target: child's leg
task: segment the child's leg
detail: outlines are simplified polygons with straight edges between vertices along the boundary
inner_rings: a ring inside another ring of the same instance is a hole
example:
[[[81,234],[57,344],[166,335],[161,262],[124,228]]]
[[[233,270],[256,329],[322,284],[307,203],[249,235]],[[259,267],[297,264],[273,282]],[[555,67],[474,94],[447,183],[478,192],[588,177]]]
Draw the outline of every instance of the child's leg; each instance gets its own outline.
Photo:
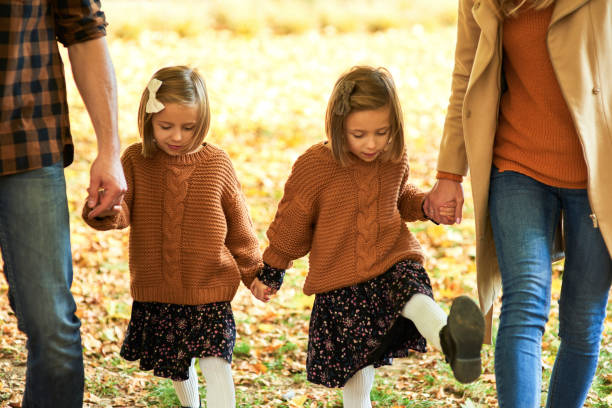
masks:
[[[235,399],[235,393],[230,364],[222,358],[216,357],[206,357],[199,360],[201,370],[206,380],[207,394],[206,400],[208,408],[234,408],[236,404]]]
[[[369,365],[360,370],[351,377],[345,385],[343,389],[343,400],[345,408],[371,408],[370,393],[373,384],[374,376],[374,365]]]
[[[413,295],[405,305],[401,313],[402,316],[412,321],[421,335],[425,338],[427,342],[440,351],[442,350],[440,342],[440,331],[447,323],[447,315],[433,299],[426,295],[419,293]]]
[[[189,369],[189,378],[184,381],[172,381],[179,400],[183,407],[196,408],[200,408],[200,398],[198,390],[198,380],[195,368],[195,359],[192,359],[191,365]]]

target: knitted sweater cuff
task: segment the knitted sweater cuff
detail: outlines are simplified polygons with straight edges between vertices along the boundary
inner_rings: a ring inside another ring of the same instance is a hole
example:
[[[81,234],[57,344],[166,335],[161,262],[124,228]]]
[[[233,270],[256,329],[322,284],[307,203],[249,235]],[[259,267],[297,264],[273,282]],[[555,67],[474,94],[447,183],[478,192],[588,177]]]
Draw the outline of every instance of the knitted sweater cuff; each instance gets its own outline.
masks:
[[[409,221],[423,221],[428,220],[423,210],[423,204],[425,197],[425,193],[418,193],[408,199],[403,200],[400,205],[400,212],[404,220]]]
[[[263,254],[263,259],[264,263],[269,265],[275,268],[282,269],[286,269],[290,268],[292,264],[292,260],[282,253],[278,251],[271,247],[268,247]]]
[[[258,275],[262,267],[261,263],[257,264],[257,268],[251,269],[247,271],[241,271],[241,279],[244,284],[249,289],[253,281]]]
[[[464,176],[451,173],[440,171],[438,171],[436,175],[437,180],[438,179],[444,179],[454,181],[461,183],[463,181],[463,177]]]
[[[264,266],[258,275],[258,279],[267,286],[275,290],[279,290],[283,282],[284,277],[285,273],[285,269],[274,268],[265,263],[264,262]]]

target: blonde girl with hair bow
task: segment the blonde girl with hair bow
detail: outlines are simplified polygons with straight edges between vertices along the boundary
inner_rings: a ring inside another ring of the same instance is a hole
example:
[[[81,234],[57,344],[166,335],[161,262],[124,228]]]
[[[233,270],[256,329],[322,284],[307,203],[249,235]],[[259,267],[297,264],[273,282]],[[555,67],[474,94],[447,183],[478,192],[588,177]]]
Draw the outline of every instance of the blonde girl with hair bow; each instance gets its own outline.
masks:
[[[236,333],[231,303],[241,280],[248,288],[261,266],[261,254],[241,188],[228,155],[223,150],[204,141],[210,122],[210,109],[204,80],[197,71],[188,67],[176,66],[161,69],[155,73],[142,95],[138,116],[138,124],[142,142],[131,145],[123,154],[122,161],[128,185],[128,191],[121,205],[92,218],[88,206],[84,206],[83,217],[88,224],[99,230],[130,228],[130,285],[133,302],[131,317],[120,355],[130,361],[140,360],[140,369],[153,371],[155,375],[171,379],[182,406],[194,408],[201,406],[194,360],[199,357],[199,364],[207,385],[207,407],[212,408],[229,408],[235,406],[235,391],[230,366]]]

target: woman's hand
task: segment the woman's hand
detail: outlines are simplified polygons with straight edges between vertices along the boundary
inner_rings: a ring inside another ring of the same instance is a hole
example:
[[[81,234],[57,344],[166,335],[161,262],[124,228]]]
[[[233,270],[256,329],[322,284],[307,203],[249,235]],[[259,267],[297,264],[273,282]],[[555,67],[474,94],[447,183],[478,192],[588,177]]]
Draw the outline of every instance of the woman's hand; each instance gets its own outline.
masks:
[[[460,223],[462,218],[462,208],[464,201],[463,191],[461,183],[456,181],[444,179],[439,179],[427,195],[423,206],[426,216],[441,224],[451,225],[455,223]]]

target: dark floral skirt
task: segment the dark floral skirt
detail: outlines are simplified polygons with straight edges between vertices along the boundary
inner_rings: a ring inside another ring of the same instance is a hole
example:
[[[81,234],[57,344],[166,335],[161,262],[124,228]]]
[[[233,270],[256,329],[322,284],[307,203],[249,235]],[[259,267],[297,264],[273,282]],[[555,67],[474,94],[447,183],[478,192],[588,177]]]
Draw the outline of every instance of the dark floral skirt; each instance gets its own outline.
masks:
[[[399,338],[374,362],[368,358],[379,346],[383,337],[397,320],[404,305],[413,294],[420,293],[433,297],[429,277],[420,263],[408,260],[399,262],[383,274],[366,282],[316,295],[311,316],[309,334],[307,361],[307,378],[311,382],[329,387],[343,387],[350,378],[359,370],[372,363],[376,367],[391,364],[394,357],[407,357],[411,350],[422,352],[426,351],[426,342],[409,319],[401,319],[408,324],[403,324]]]
[[[123,358],[130,361],[140,360],[140,369],[145,370],[154,370],[154,375],[180,381],[188,380],[188,372],[192,358],[214,356],[222,358],[231,364],[236,335],[235,323],[230,302],[221,302],[199,305],[184,305],[150,302],[133,301],[131,317],[120,353]]]

